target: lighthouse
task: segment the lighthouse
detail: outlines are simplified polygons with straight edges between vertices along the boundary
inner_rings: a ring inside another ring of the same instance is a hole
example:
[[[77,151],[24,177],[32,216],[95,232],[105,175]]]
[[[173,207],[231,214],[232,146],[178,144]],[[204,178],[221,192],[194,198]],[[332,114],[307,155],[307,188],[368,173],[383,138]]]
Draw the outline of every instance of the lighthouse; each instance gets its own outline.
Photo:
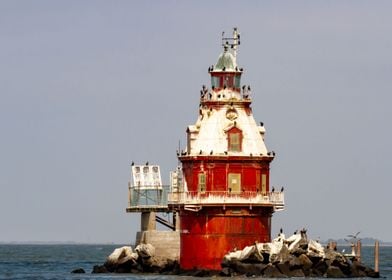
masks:
[[[284,209],[284,191],[270,189],[270,165],[276,153],[268,150],[264,142],[265,130],[264,124],[255,121],[251,108],[252,94],[250,86],[240,84],[243,70],[237,63],[237,51],[240,44],[240,34],[235,27],[232,36],[226,37],[222,33],[222,44],[223,50],[216,63],[207,69],[212,81],[210,87],[203,86],[200,92],[199,112],[196,123],[187,127],[187,145],[185,150],[177,155],[182,168],[182,184],[169,194],[168,206],[179,214],[180,224],[180,265],[182,269],[201,269],[220,270],[223,256],[230,251],[254,244],[256,242],[269,242],[271,238],[271,218],[273,213]]]

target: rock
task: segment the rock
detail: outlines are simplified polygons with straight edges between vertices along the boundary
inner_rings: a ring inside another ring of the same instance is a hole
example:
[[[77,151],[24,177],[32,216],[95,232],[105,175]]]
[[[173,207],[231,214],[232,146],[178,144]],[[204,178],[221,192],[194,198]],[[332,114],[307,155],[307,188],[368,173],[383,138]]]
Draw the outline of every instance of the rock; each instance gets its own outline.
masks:
[[[327,272],[328,266],[325,260],[320,260],[319,262],[315,264],[312,270],[313,272],[314,273],[320,276],[322,276]]]
[[[138,254],[137,253],[133,253],[132,248],[129,246],[123,246],[123,247],[115,249],[108,257],[105,262],[104,265],[109,272],[112,272],[125,273],[130,271],[134,264],[136,264],[138,258]]]
[[[136,253],[141,257],[143,258],[147,258],[151,257],[155,255],[155,247],[153,245],[149,244],[139,244],[135,249]]]
[[[288,248],[284,242],[282,241],[275,241],[271,243],[270,248],[270,255],[269,259],[270,263],[277,263],[282,262],[282,263],[288,260],[289,256],[289,252]]]
[[[167,259],[166,262],[165,266],[159,271],[159,273],[164,274],[174,275],[179,273],[180,269],[180,268],[179,264],[177,260]]]
[[[168,259],[166,258],[155,256],[147,258],[142,258],[142,264],[144,273],[145,272],[149,272],[156,273],[162,271],[166,267],[168,263]]]
[[[105,266],[103,265],[94,265],[93,269],[91,273],[95,274],[100,273],[107,273],[109,272]]]
[[[311,267],[312,269],[313,264],[311,260],[304,254],[303,254],[299,256],[298,259],[301,264],[303,269],[306,270],[310,270]]]
[[[289,276],[283,274],[277,267],[271,264],[269,264],[263,272],[263,277],[274,278],[284,278]]]
[[[193,270],[189,276],[198,277],[212,277],[220,274],[218,273],[220,272],[210,270],[198,269],[194,270]]]
[[[306,254],[307,252],[308,251],[299,247],[297,247],[290,251],[290,255],[291,254],[298,257],[299,256],[303,254]]]
[[[338,261],[339,260],[334,260],[331,265],[334,266],[339,267],[342,272],[347,276],[351,275],[352,271],[351,273],[351,267],[350,263],[346,262]]]
[[[315,257],[319,256],[317,257],[323,258],[325,255],[325,251],[323,246],[318,242],[313,240],[309,240],[308,245],[308,251],[307,255],[310,256]]]
[[[292,277],[305,277],[305,275],[302,269],[295,269],[291,271],[289,276]]]
[[[379,272],[376,272],[372,269],[368,267],[365,270],[366,276],[369,277],[374,278],[378,278],[380,277]]]
[[[299,262],[301,263],[302,269],[306,277],[308,277],[310,274],[310,269],[312,268],[313,264],[311,260],[304,254],[303,254],[298,257]]]
[[[301,262],[298,257],[294,256],[295,255],[290,255],[288,262],[290,270],[301,269],[302,269],[302,265]]]
[[[330,265],[327,270],[326,275],[329,278],[344,278],[345,276],[345,274],[341,271],[339,267],[334,266]]]
[[[239,274],[248,275],[261,275],[263,271],[266,267],[266,265],[259,263],[255,264],[257,263],[251,264],[253,263],[245,263],[238,261],[234,261],[230,267],[231,268],[236,272]]]
[[[250,263],[261,263],[265,260],[264,259],[262,255],[257,248],[257,247],[256,243],[254,246],[250,246],[246,247],[245,248],[242,252],[240,258],[243,262]]]
[[[347,259],[340,253],[336,251],[329,249],[328,248],[325,252],[325,259],[330,260],[331,262],[331,263],[335,261],[342,262],[347,262]]]
[[[319,261],[323,259],[323,257],[313,252],[309,252],[309,250],[306,255],[311,261],[313,264],[317,264]]]
[[[289,263],[287,262],[283,263],[279,263],[275,265],[279,270],[282,274],[289,276],[291,275],[290,266],[289,268]]]
[[[357,261],[353,261],[351,268],[351,277],[365,277],[367,276],[366,271],[365,273],[366,268],[363,264]]]
[[[226,267],[222,268],[222,269],[219,275],[225,277],[231,277],[232,275],[232,271],[229,267]]]
[[[78,268],[76,269],[75,269],[70,273],[81,274],[85,273],[85,270],[82,268]]]

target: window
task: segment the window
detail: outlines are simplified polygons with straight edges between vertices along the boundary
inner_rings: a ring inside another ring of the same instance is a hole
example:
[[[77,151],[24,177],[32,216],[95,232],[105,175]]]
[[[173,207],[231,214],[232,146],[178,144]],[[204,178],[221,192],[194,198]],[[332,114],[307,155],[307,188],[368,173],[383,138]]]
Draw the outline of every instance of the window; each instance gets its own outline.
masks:
[[[225,77],[224,86],[231,88],[233,87],[233,76],[228,75],[226,76]]]
[[[228,151],[236,152],[240,152],[242,149],[242,134],[241,130],[235,127],[234,127],[228,131]]]
[[[261,182],[262,180],[261,186],[261,190],[263,195],[266,194],[267,190],[267,178],[266,174],[262,174],[261,177]]]
[[[204,193],[206,190],[206,174],[204,173],[199,173],[198,176],[198,191],[202,193]]]
[[[235,80],[234,85],[235,83],[234,87],[236,88],[240,88],[240,81],[241,77],[242,76],[238,75],[236,77],[235,75]]]
[[[232,193],[237,194],[241,192],[241,174],[237,173],[229,173],[228,176],[228,182],[229,192]]]
[[[217,88],[220,86],[219,83],[219,77],[213,76],[211,78],[211,86]]]

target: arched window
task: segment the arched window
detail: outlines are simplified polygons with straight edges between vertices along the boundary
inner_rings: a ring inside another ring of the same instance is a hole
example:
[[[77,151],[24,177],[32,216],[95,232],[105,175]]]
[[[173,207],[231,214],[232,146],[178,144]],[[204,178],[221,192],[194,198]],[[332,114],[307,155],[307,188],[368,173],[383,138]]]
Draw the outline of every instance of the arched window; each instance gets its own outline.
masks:
[[[237,152],[241,152],[242,148],[242,140],[243,136],[242,135],[242,131],[236,127],[234,127],[227,131],[228,139],[228,151]]]

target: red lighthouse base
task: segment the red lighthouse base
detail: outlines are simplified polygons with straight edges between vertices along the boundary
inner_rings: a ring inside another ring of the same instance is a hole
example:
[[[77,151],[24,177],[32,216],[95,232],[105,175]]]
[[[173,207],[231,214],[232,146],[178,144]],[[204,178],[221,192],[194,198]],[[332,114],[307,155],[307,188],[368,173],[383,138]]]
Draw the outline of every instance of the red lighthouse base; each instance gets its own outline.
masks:
[[[204,208],[197,212],[182,210],[180,211],[181,227],[181,232],[180,265],[182,269],[198,269],[221,270],[221,263],[225,254],[236,249],[240,249],[258,242],[269,242],[271,238],[271,224],[272,208],[260,207],[251,209],[249,207],[221,207]]]

